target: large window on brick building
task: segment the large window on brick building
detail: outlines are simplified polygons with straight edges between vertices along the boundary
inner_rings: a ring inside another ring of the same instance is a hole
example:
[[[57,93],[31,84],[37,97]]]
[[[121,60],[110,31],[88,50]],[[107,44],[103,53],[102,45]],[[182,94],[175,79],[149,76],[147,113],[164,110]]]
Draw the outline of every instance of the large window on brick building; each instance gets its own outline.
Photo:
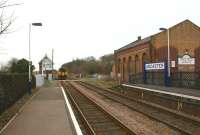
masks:
[[[196,72],[200,72],[200,47],[198,48],[196,48],[195,51],[195,70]]]
[[[135,73],[139,73],[139,56],[137,54],[135,57]]]
[[[126,58],[123,58],[122,73],[123,80],[125,80],[126,68],[125,70]]]
[[[168,50],[167,46],[163,46],[165,47],[158,48],[156,51],[156,62],[162,62],[167,61],[168,57]],[[174,47],[170,47],[170,59],[171,61],[175,61],[176,68],[175,66],[175,68],[171,68],[171,72],[173,72],[177,71],[178,63],[177,59],[178,55],[178,49]]]
[[[133,71],[132,66],[132,58],[133,57],[129,56],[128,61],[128,75],[132,74],[132,69]]]
[[[142,56],[142,70],[144,70],[144,64],[148,62],[148,57],[146,53],[143,53]]]
[[[121,59],[118,59],[117,72],[118,73],[120,73]]]

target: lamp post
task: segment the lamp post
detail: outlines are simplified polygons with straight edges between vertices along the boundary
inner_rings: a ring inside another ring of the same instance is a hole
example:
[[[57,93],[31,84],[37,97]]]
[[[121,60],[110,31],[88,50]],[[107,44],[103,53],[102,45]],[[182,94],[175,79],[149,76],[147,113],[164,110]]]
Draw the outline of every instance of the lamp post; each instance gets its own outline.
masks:
[[[162,31],[167,31],[167,49],[168,47],[167,55],[168,59],[167,57],[168,61],[168,67],[167,65],[168,69],[168,76],[170,79],[170,65],[171,67],[170,58],[170,52],[169,39],[169,29],[163,28],[158,29]]]
[[[31,59],[31,26],[42,26],[42,23],[30,23],[29,26],[29,76],[28,87],[28,91],[30,95],[31,93],[31,86],[32,88],[31,82],[32,78],[31,77],[31,64],[32,66]]]

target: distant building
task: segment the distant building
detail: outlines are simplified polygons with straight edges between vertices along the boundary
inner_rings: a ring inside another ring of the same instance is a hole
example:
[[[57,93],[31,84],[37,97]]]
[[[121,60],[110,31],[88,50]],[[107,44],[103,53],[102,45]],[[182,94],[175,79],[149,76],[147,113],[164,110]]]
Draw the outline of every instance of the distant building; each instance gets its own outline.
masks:
[[[166,30],[158,33],[142,39],[139,35],[137,40],[119,49],[114,51],[115,59],[115,63],[116,73],[119,77],[122,82],[128,82],[130,75],[135,75],[135,77],[139,77],[140,73],[142,73],[144,69],[144,63],[148,63],[157,62],[167,61],[167,34]],[[200,27],[193,23],[189,20],[186,20],[169,28],[170,56],[171,62],[173,63],[171,69],[171,74],[178,72],[200,72]]]
[[[47,56],[47,54],[40,60],[39,65],[39,73],[43,75],[47,78],[52,77],[53,64],[51,59]]]

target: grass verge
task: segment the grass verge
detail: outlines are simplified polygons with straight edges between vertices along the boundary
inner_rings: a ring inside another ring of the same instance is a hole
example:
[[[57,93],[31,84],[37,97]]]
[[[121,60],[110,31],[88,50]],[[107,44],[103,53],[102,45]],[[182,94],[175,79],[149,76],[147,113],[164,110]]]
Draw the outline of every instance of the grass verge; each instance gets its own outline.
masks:
[[[106,80],[101,79],[89,78],[84,78],[80,81],[83,81],[97,86],[100,87],[108,89],[111,89],[119,86],[119,83],[115,80],[110,80],[112,79]]]

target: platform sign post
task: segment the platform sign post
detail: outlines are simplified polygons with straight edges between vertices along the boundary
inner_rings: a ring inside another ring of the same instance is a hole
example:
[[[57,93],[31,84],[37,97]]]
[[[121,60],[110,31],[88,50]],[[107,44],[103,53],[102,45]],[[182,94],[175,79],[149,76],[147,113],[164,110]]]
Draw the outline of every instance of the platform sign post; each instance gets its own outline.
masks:
[[[145,63],[144,64],[144,69],[143,80],[145,84],[147,81],[147,71],[158,70],[164,70],[164,82],[165,86],[170,86],[170,78],[168,76],[168,66],[167,62],[161,62],[157,63],[147,63],[149,64]]]
[[[144,64],[143,72],[144,70],[143,79],[144,84],[148,83],[147,82],[147,71],[145,67],[146,63],[145,61]]]
[[[165,65],[164,74],[164,80],[165,86],[168,86],[168,77],[169,79],[168,74],[168,69],[167,71],[168,67],[168,63],[169,62],[165,61]]]
[[[168,70],[168,66],[169,66],[167,61],[165,61],[165,65],[164,74],[165,86],[169,87],[171,83],[170,77],[168,73],[169,71]]]

